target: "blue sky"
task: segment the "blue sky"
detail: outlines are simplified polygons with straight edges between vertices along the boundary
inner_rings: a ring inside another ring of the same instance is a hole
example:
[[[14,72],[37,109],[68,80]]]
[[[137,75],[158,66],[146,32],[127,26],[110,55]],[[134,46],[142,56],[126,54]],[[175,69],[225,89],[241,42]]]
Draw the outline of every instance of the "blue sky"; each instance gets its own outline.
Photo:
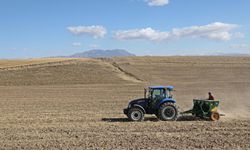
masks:
[[[250,53],[250,0],[144,0],[0,0],[0,58],[19,58],[42,57],[63,55],[67,55],[92,49],[125,49],[138,55],[197,55],[223,53]]]

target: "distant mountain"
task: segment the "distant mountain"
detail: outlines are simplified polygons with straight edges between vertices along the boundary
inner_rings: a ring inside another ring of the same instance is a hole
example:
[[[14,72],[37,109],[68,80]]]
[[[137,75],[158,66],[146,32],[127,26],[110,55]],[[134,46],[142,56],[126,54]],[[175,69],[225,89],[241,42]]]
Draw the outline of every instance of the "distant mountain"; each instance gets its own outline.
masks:
[[[127,52],[129,51],[118,49],[110,50],[106,50],[94,49],[96,50],[91,50],[80,53],[77,53],[69,56],[67,57],[75,58],[79,58],[83,57],[88,58],[101,58],[118,57],[131,56],[135,56],[134,54]]]
[[[217,53],[213,55],[217,56],[250,56],[250,54],[242,53]]]

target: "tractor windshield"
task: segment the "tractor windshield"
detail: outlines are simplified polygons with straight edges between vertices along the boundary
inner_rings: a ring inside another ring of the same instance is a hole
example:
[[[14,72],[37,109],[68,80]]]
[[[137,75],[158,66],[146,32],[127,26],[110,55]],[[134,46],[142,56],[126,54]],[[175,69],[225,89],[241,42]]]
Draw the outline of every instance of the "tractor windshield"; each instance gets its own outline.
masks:
[[[156,100],[160,99],[159,100],[167,97],[166,93],[166,89],[162,88],[158,88],[160,89],[150,89],[149,96],[150,99]]]

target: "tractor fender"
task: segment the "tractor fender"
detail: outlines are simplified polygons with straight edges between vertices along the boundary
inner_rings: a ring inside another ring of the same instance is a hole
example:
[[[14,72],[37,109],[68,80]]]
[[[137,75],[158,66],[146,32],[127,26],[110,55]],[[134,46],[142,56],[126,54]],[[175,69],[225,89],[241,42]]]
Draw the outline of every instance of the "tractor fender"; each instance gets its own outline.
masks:
[[[135,104],[131,107],[134,108],[138,108],[142,110],[144,114],[146,113],[145,109],[141,106],[137,104]]]
[[[168,103],[176,103],[176,101],[174,100],[165,100],[161,101],[159,104],[158,103],[156,108],[159,108],[162,104],[170,102]]]

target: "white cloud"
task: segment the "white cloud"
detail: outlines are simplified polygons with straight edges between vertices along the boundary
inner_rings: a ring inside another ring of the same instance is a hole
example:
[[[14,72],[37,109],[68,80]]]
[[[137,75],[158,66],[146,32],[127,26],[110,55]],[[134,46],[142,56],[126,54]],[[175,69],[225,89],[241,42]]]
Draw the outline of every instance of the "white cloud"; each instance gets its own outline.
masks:
[[[95,26],[94,25],[92,26],[78,26],[68,27],[67,29],[72,33],[75,35],[90,35],[94,37],[95,38],[100,38],[104,37],[107,32],[107,30],[102,26],[97,26],[99,25]]]
[[[147,2],[149,6],[163,6],[168,4],[169,2],[169,0],[146,0],[146,2]]]
[[[161,31],[155,30],[149,27],[147,28],[139,29],[125,30],[117,31],[115,34],[115,38],[121,40],[128,40],[137,39],[148,40],[152,41],[159,42],[167,41],[177,39],[188,37],[193,38],[202,38],[217,41],[226,41],[231,39],[234,38],[234,34],[237,34],[232,32],[238,25],[232,24],[228,24],[219,22],[215,22],[207,25],[199,26],[194,26],[182,28],[175,28],[170,31]]]
[[[80,42],[76,42],[72,43],[72,46],[78,47],[82,45]]]
[[[121,40],[127,40],[138,39],[142,39],[154,41],[162,41],[169,38],[169,33],[167,32],[162,32],[155,30],[151,28],[146,28],[142,29],[126,30],[121,31],[117,31],[115,34],[115,38]]]

